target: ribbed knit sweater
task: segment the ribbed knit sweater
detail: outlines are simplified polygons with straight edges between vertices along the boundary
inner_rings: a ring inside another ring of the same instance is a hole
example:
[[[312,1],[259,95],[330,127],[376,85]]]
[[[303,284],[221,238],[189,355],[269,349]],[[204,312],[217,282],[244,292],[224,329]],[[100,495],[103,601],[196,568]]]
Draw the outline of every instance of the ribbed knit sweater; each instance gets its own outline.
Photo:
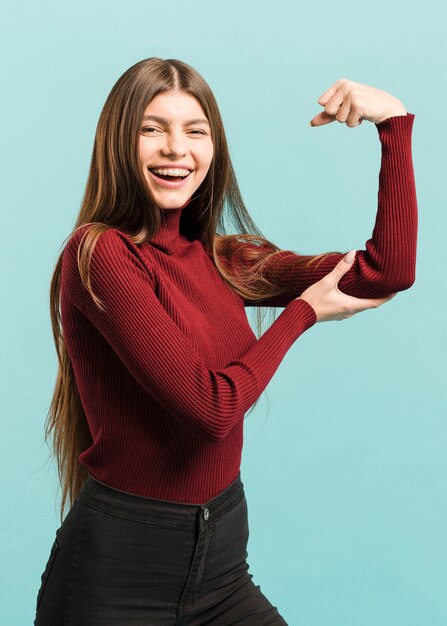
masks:
[[[150,242],[138,245],[116,227],[105,231],[97,241],[90,267],[91,284],[95,294],[103,301],[107,311],[99,311],[81,282],[76,259],[78,245],[86,225],[71,235],[63,253],[61,281],[61,310],[63,334],[93,442],[78,458],[95,478],[115,488],[143,496],[179,502],[203,504],[227,487],[237,476],[242,458],[244,415],[263,392],[292,344],[317,321],[314,308],[299,295],[333,269],[344,254],[332,254],[316,268],[297,271],[298,254],[284,250],[265,271],[288,287],[285,295],[257,302],[257,306],[282,306],[284,310],[258,340],[249,324],[245,308],[250,305],[222,279],[200,240],[190,240],[180,232],[181,209],[161,209],[162,225]],[[382,149],[377,212],[373,233],[363,250],[358,250],[352,267],[337,284],[343,292],[358,297],[377,297],[410,287],[415,279],[417,227],[417,203],[412,159],[411,138],[414,116],[393,116],[376,125]]]

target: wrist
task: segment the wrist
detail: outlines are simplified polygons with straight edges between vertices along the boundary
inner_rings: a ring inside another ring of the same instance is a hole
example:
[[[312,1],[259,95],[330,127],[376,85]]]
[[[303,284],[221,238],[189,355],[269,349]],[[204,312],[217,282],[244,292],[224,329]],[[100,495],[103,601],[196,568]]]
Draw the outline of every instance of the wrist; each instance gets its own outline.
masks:
[[[399,116],[403,116],[407,115],[407,111],[403,105],[401,105],[391,110],[386,114],[374,123],[378,124],[382,123],[382,122],[391,117]]]

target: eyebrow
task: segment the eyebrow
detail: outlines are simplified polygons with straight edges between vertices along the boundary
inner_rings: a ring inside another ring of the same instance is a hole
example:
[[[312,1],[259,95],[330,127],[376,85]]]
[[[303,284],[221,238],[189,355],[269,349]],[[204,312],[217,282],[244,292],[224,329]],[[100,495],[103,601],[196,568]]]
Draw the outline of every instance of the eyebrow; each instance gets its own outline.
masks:
[[[166,119],[162,117],[155,115],[145,115],[142,120],[153,120],[160,123],[167,125],[170,125],[170,122]],[[204,123],[209,125],[209,123],[207,119],[203,118],[195,118],[197,119],[186,120],[185,125],[197,124]]]

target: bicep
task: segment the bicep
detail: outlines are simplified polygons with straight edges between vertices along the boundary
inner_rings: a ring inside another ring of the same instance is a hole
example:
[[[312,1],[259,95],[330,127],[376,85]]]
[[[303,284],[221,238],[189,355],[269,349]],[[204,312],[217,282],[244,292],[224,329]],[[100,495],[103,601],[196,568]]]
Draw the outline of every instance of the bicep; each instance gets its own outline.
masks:
[[[283,250],[264,265],[263,275],[283,290],[282,294],[262,299],[256,302],[243,298],[245,307],[262,306],[271,306],[284,307],[292,300],[298,297],[309,287],[319,281],[332,271],[343,258],[347,252],[331,252],[308,263],[308,255],[301,255],[289,250]],[[392,290],[383,279],[383,271],[373,265],[372,255],[368,253],[368,241],[366,250],[357,250],[355,258],[351,267],[338,282],[338,287],[342,292],[355,297],[380,297],[389,294]]]

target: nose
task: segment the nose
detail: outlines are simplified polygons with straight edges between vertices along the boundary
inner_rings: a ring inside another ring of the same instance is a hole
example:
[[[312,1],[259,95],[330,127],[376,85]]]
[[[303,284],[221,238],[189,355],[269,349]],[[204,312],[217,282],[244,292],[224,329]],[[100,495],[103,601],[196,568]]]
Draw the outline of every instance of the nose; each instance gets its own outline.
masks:
[[[162,154],[167,155],[172,155],[185,156],[186,152],[187,152],[184,134],[181,130],[172,130],[166,133],[165,137],[166,137],[165,143],[162,150]]]

